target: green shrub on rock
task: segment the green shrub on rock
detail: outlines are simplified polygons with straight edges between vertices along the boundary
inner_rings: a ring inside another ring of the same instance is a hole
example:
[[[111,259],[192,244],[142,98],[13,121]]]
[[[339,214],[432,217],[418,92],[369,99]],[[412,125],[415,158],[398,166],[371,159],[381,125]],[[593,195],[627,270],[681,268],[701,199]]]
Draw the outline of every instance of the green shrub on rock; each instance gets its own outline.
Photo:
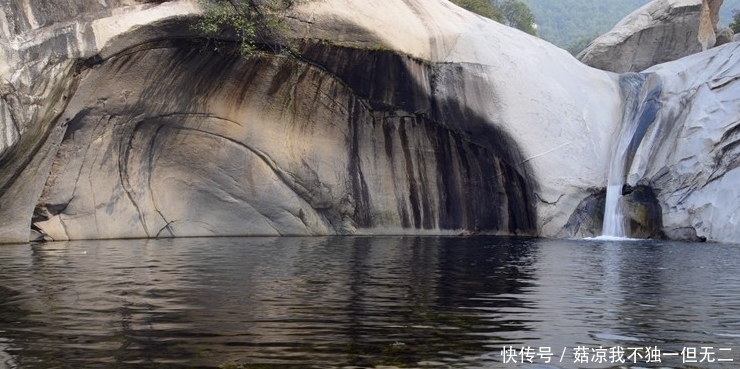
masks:
[[[229,38],[234,37],[240,42],[242,54],[246,55],[253,51],[258,44],[278,48],[285,45],[284,31],[285,27],[283,20],[286,13],[295,2],[294,0],[204,0],[203,5],[206,10],[202,18],[194,25],[194,29],[207,37],[213,38],[220,37]]]

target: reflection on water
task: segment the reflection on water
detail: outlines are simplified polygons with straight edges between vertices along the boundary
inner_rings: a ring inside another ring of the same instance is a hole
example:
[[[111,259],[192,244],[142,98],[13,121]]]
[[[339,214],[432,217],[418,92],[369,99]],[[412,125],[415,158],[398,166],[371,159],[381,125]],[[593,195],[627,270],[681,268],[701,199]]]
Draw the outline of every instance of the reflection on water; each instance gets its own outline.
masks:
[[[615,362],[583,362],[578,350],[594,353],[600,348],[633,348],[656,347],[666,354],[660,363],[628,362],[623,366],[732,368],[740,358],[740,272],[740,248],[724,245],[650,242],[566,241],[503,238],[362,237],[354,238],[253,238],[101,241],[7,246],[0,255],[0,368],[160,368],[373,367],[472,368],[603,368],[620,367]],[[541,351],[547,348],[553,353],[549,366],[539,356],[528,366],[506,361],[501,349],[528,347]],[[680,351],[695,348],[697,363],[684,364]],[[700,355],[711,346],[714,356]],[[697,361],[712,358],[714,363]]]

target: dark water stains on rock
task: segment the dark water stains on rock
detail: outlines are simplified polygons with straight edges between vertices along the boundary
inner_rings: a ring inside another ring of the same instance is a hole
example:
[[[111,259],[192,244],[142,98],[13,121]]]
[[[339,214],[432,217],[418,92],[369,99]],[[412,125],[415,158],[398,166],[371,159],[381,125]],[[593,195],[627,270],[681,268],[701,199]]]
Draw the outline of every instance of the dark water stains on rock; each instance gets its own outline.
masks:
[[[536,227],[531,178],[515,143],[488,121],[452,100],[436,98],[430,82],[434,67],[425,62],[386,51],[355,50],[326,45],[308,46],[300,58],[262,52],[245,58],[202,49],[198,41],[179,40],[130,50],[107,59],[81,74],[82,83],[68,116],[73,116],[39,205],[67,204],[57,212],[36,218],[35,227],[55,239],[268,234],[346,234],[370,232],[469,230],[503,234],[534,234]]]
[[[740,165],[740,119],[729,126],[726,132],[724,132],[720,141],[721,144],[717,146],[716,154],[714,156],[714,164],[712,172],[707,182],[707,184],[722,178],[728,172],[739,167]]]
[[[505,229],[513,233],[532,233],[535,227],[534,212],[531,203],[533,183],[519,163],[523,162],[513,140],[467,108],[460,106],[461,102],[436,98],[432,84],[438,73],[433,66],[423,61],[384,51],[343,48],[320,43],[306,43],[302,49],[303,56],[331,73],[348,85],[360,98],[368,100],[371,107],[383,106],[386,111],[406,111],[414,114],[415,118],[402,118],[401,127],[424,126],[436,158],[436,171],[438,194],[438,227],[442,229]],[[429,217],[430,211],[426,210],[432,202],[419,200],[430,195],[419,184],[427,185],[430,181],[424,177],[425,171],[414,170],[408,130],[399,128],[409,186],[410,220],[416,228],[427,228],[433,219]],[[385,154],[392,158],[394,151],[391,144],[391,125],[384,122]],[[361,59],[367,67],[355,65]],[[463,69],[454,69],[456,73],[463,74]]]
[[[392,106],[404,111],[413,113],[428,112],[430,107],[429,65],[421,60],[405,56],[389,51],[351,48],[331,45],[320,42],[311,41],[303,44],[300,49],[300,55],[307,61],[324,69],[350,87],[356,96],[369,102],[379,105]]]
[[[399,134],[405,162],[406,171],[406,175],[408,179],[409,193],[409,203],[411,204],[413,224],[416,229],[421,228],[421,216],[419,192],[419,186],[416,181],[414,167],[414,162],[411,156],[408,137],[403,118],[402,118]]]
[[[624,195],[623,209],[624,215],[629,223],[630,237],[637,238],[645,238],[660,239],[665,238],[662,221],[662,210],[658,200],[650,187],[638,185],[630,189],[628,193]]]
[[[660,98],[662,91],[662,84],[660,80],[656,75],[636,73],[627,73],[619,76],[619,82],[621,95],[624,101],[622,120],[623,124],[628,124],[633,125],[634,132],[629,142],[625,156],[623,173],[629,173],[629,169],[632,164],[635,154],[650,126],[654,123],[661,107]]]
[[[461,101],[438,96],[433,87],[440,75],[444,73],[445,82],[458,83],[465,71],[461,66],[444,65],[444,70],[425,61],[386,51],[340,47],[319,42],[306,42],[301,49],[302,56],[333,75],[351,88],[360,99],[368,101],[368,106],[390,112],[402,111],[414,116],[402,122],[402,127],[410,127],[409,121],[424,127],[435,154],[439,210],[438,227],[442,229],[506,229],[512,233],[533,234],[535,227],[532,191],[536,184],[528,174],[528,170],[515,141],[489,121],[474,112]],[[424,228],[432,219],[416,204],[420,197],[428,196],[429,191],[421,191],[418,183],[429,184],[428,180],[419,181],[410,173],[411,165],[406,165],[409,182],[409,199],[413,224],[418,228]],[[407,131],[399,131],[406,163],[413,163]],[[390,157],[395,153],[389,141],[391,130],[389,125],[384,124],[385,154]],[[422,206],[429,205],[429,201],[421,201]]]
[[[356,101],[350,98],[348,103],[349,111],[347,123],[351,134],[351,142],[348,142],[348,151],[349,163],[348,170],[354,203],[354,213],[353,220],[357,227],[364,228],[368,228],[372,226],[372,221],[370,213],[371,205],[371,200],[367,184],[364,177],[361,152],[360,129],[356,126],[364,123],[361,117],[361,107],[355,107]]]

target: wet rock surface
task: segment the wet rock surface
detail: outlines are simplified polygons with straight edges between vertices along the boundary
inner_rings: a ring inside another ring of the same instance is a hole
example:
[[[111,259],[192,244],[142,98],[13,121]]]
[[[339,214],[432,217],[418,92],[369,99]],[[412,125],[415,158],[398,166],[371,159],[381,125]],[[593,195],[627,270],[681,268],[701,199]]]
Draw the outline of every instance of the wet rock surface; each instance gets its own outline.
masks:
[[[646,184],[654,189],[663,211],[663,222],[669,237],[673,234],[693,234],[682,230],[693,230],[698,238],[726,242],[736,242],[738,238],[738,210],[740,206],[740,199],[735,189],[740,173],[737,169],[740,107],[738,100],[740,93],[740,55],[738,43],[730,43],[674,62],[656,66],[646,71],[659,77],[663,83],[662,105],[655,122],[648,130],[635,156],[628,180],[631,184]]]
[[[230,235],[284,235],[347,234],[404,229],[435,231],[473,229],[506,234],[532,234],[535,230],[528,175],[511,164],[519,149],[491,127],[479,125],[478,138],[458,130],[456,118],[441,122],[413,111],[430,109],[430,95],[403,90],[410,85],[392,82],[402,73],[430,73],[426,64],[386,52],[368,53],[350,66],[372,70],[378,81],[344,79],[327,69],[291,57],[266,54],[245,59],[202,50],[198,44],[179,43],[127,54],[88,71],[67,114],[72,116],[36,214],[46,213],[34,225],[52,239]],[[363,66],[362,62],[375,60],[378,64]]]
[[[646,186],[637,186],[629,189],[623,198],[623,203],[624,215],[628,223],[627,227],[630,238],[643,238],[660,239],[665,238],[662,221],[662,210],[659,202],[652,189]]]
[[[625,221],[625,230],[629,238],[661,239],[665,238],[685,240],[690,239],[681,233],[671,233],[667,238],[662,222],[662,210],[659,202],[652,189],[646,186],[639,186],[633,187],[625,185],[620,201]],[[600,236],[602,232],[604,205],[606,198],[606,189],[596,191],[581,202],[569,219],[566,225],[558,236],[583,238]]]
[[[523,33],[475,16],[445,1],[379,0],[371,5],[359,0],[330,0],[302,3],[289,20],[292,38],[300,41],[291,56],[266,51],[244,58],[224,49],[217,52],[188,28],[201,11],[191,2],[68,1],[53,5],[4,1],[0,22],[0,242],[26,242],[31,238],[62,239],[239,235],[386,234],[519,234],[566,237],[592,235],[600,223],[599,189],[606,185],[608,165],[620,128],[626,96],[621,96],[619,76],[583,65],[562,50]],[[658,85],[648,110],[653,123],[642,127],[631,153],[628,184],[652,189],[657,203],[645,190],[628,193],[635,232],[653,238],[661,224],[667,237],[731,241],[737,238],[736,149],[738,79],[736,42],[645,71]]]
[[[70,62],[72,74],[62,78],[72,86],[53,115],[32,124],[58,129],[59,139],[50,146],[49,174],[30,187],[16,180],[20,174],[38,171],[37,164],[14,167],[15,159],[7,161],[8,183],[24,191],[23,210],[7,214],[21,231],[4,242],[26,241],[30,230],[49,239],[278,234],[439,233],[551,234],[563,224],[560,214],[569,213],[580,197],[580,188],[602,180],[606,146],[596,143],[609,138],[610,113],[617,110],[612,76],[583,67],[562,50],[510,28],[479,18],[446,2],[384,0],[369,9],[362,2],[312,2],[297,10],[292,32],[305,42],[293,56],[264,53],[248,58],[214,52],[187,31],[188,21],[199,13],[190,1],[175,1],[158,4],[108,4],[63,14],[51,23],[18,27],[13,37],[39,40],[32,44],[4,44],[3,52],[11,56],[2,70],[13,76],[26,75],[30,78],[8,78],[6,88],[30,91],[60,75],[26,63],[47,50],[58,50],[55,58],[40,58],[51,67]],[[388,9],[397,9],[411,21],[378,30],[369,23],[387,21]],[[600,92],[584,93],[573,81],[587,81]],[[541,132],[559,122],[563,134],[543,136]],[[578,177],[570,176],[583,163],[561,158],[590,158]],[[23,106],[12,106],[8,118],[32,111]],[[354,32],[339,34],[332,31],[339,25]],[[63,18],[81,32],[62,27]],[[518,50],[524,38],[533,48]],[[12,118],[2,123],[12,133]],[[598,110],[589,108],[596,101],[603,102]],[[320,39],[335,34],[336,40]],[[540,90],[539,83],[553,88]],[[37,147],[41,140],[29,138]]]

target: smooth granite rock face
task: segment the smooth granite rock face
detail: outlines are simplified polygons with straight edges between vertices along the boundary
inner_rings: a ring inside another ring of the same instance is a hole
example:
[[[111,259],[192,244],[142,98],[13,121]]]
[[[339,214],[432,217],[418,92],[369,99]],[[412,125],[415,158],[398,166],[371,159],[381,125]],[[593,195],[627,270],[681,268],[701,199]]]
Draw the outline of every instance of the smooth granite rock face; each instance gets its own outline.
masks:
[[[738,141],[740,132],[740,43],[730,43],[677,61],[656,66],[645,71],[656,75],[662,80],[663,90],[661,97],[662,106],[655,121],[646,134],[641,145],[638,149],[628,179],[631,184],[646,184],[653,188],[662,208],[665,231],[669,237],[674,234],[693,233],[709,240],[727,242],[737,242],[740,232],[740,198],[737,191],[737,182],[740,178]]]
[[[712,46],[715,41],[714,29],[717,20],[712,21],[711,14],[718,12],[721,1],[711,1],[711,5],[705,0],[654,0],[621,20],[612,30],[596,39],[576,57],[584,63],[596,68],[618,73],[639,72],[654,65],[678,59],[695,53]],[[712,9],[709,5],[717,7]]]
[[[306,54],[335,61],[325,69],[295,58],[267,54],[246,59],[203,50],[203,45],[180,42],[118,56],[89,71],[67,111],[72,116],[39,206],[36,226],[52,239],[227,235],[310,235],[429,231],[441,233],[467,229],[509,234],[534,234],[535,227],[528,173],[519,164],[518,148],[504,133],[480,123],[473,125],[479,138],[459,130],[457,119],[441,117],[431,106],[429,86],[393,83],[397,77],[432,73],[426,64],[389,53],[345,50],[345,58],[335,58],[336,48],[319,45],[306,46]],[[337,73],[364,68],[375,73],[374,79],[345,80],[328,68],[337,68]],[[465,112],[465,108],[439,101],[440,110]],[[415,109],[425,109],[430,115],[414,114]],[[475,122],[474,112],[465,117]]]
[[[189,28],[176,25],[186,13],[191,16],[200,10],[192,2],[178,1],[158,5],[127,1],[15,1],[2,0],[0,5],[0,220],[0,242],[27,242],[29,238],[31,219],[28,215],[33,213],[33,209],[43,189],[53,159],[66,130],[64,112],[80,81],[79,71],[84,67],[83,59],[97,59],[147,41],[165,36],[182,36]],[[133,33],[134,38],[125,37]]]
[[[628,162],[628,185],[652,189],[658,204],[644,206],[642,210],[633,204],[634,192],[622,199],[632,224],[634,229],[648,229],[650,237],[657,236],[652,225],[657,222],[640,214],[650,214],[660,208],[662,227],[662,235],[670,239],[680,239],[696,241],[707,240],[737,243],[740,201],[734,184],[740,177],[736,164],[740,158],[737,148],[740,123],[740,43],[729,43],[724,45],[671,62],[657,65],[644,71],[644,75],[659,82],[661,89],[658,101],[660,107],[646,129],[638,130],[642,139],[633,139],[635,151],[634,159]],[[585,200],[572,215],[561,236],[570,234],[588,236],[598,232],[598,219],[593,215],[601,200],[593,195]],[[645,236],[645,231],[640,231],[632,236]]]
[[[31,233],[52,240],[181,236],[373,234],[454,234],[476,232],[568,237],[590,227],[570,222],[576,212],[606,185],[609,160],[621,126],[622,110],[619,76],[583,65],[563,50],[534,37],[467,12],[444,0],[326,0],[301,3],[289,18],[290,36],[299,41],[293,56],[263,52],[245,58],[223,48],[218,53],[188,28],[202,10],[192,1],[125,2],[72,0],[57,4],[0,0],[0,54],[0,242],[27,242]],[[737,117],[735,57],[727,45],[654,70],[662,85],[659,113],[637,149],[629,180],[654,189],[658,201],[648,212],[662,211],[666,234],[704,236],[713,240],[727,240],[738,233],[729,225],[709,224],[719,212],[706,209],[712,191],[729,192],[734,180],[732,116]],[[682,187],[688,173],[709,173],[705,187]],[[696,119],[709,120],[711,129],[695,131]],[[722,215],[731,218],[738,207],[722,209]]]
[[[7,161],[8,185],[18,185],[27,193],[26,210],[7,214],[22,232],[3,241],[24,241],[31,226],[48,239],[106,238],[208,235],[418,233],[445,234],[466,231],[505,234],[555,235],[583,196],[582,190],[603,183],[609,138],[620,106],[614,76],[581,65],[567,53],[543,41],[469,13],[445,1],[383,0],[376,2],[326,0],[302,4],[290,19],[294,38],[306,40],[295,57],[266,54],[247,58],[215,53],[188,32],[187,22],[200,12],[191,2],[177,1],[154,4],[114,4],[71,12],[53,23],[29,21],[12,29],[34,43],[3,43],[3,52],[10,55],[5,71],[8,89],[30,85],[68,86],[53,115],[33,124],[60,131],[61,136],[48,147],[53,161],[45,160],[49,175],[40,186],[22,186],[12,179],[38,168]],[[32,57],[53,49],[55,57],[40,57],[51,66],[69,65],[71,75],[65,76],[27,66]],[[30,112],[26,107],[8,107],[4,116],[12,117]],[[10,117],[1,123],[13,133]],[[8,144],[10,156],[18,145]],[[48,82],[61,77],[66,83]]]

